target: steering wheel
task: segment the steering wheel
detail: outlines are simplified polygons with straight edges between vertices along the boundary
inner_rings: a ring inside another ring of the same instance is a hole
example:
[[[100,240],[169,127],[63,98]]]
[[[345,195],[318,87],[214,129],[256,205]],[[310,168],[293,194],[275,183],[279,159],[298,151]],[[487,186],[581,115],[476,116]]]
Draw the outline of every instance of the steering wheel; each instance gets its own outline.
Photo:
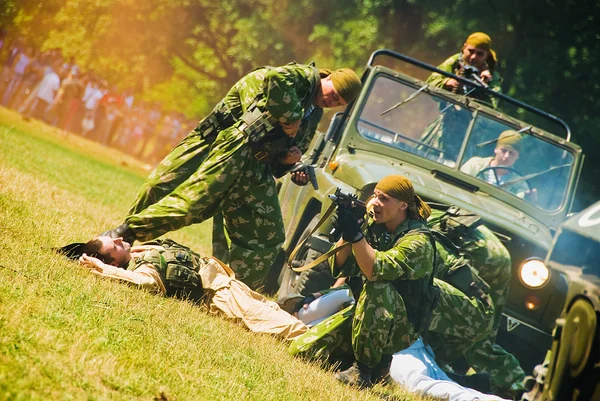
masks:
[[[499,166],[494,167],[488,167],[483,169],[476,174],[476,178],[483,179],[481,180],[486,181],[485,173],[489,171],[493,171],[494,177],[495,182],[491,183],[497,186],[501,185],[497,172],[499,170],[505,170],[521,178],[523,175],[515,169],[511,167]],[[525,183],[527,187],[527,192],[531,192],[531,187],[527,180],[521,182]]]

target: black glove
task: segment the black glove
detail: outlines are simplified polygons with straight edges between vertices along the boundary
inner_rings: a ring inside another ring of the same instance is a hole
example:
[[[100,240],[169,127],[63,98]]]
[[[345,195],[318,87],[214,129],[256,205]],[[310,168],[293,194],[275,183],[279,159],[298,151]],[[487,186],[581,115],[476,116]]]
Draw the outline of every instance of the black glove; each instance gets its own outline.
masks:
[[[315,300],[317,300],[316,299],[315,295],[311,293],[299,301],[297,303],[292,313],[295,313],[301,310],[305,304],[309,304]]]
[[[119,237],[123,238],[123,241],[127,242],[132,245],[136,238],[136,237],[132,229],[125,223],[116,228],[106,231],[100,235],[104,236],[108,236],[114,239]]]
[[[337,211],[337,215],[336,222],[337,227],[342,233],[342,237],[346,242],[354,243],[358,242],[364,238],[361,228],[363,218],[357,217],[355,213],[347,208],[339,207]]]

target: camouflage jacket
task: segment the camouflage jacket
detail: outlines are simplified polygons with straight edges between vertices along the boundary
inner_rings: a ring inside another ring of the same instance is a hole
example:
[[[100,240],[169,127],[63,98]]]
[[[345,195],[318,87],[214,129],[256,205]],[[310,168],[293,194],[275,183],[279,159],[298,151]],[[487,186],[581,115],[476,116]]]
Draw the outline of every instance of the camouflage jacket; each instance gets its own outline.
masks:
[[[280,67],[261,67],[246,75],[231,88],[223,100],[230,112],[237,121],[245,112],[254,107],[258,108],[263,112],[267,112],[276,120],[281,123],[290,123],[302,120],[301,126],[296,138],[296,145],[304,152],[313,136],[324,111],[314,105],[315,96],[320,86],[320,77],[317,69],[310,65],[291,63]]]

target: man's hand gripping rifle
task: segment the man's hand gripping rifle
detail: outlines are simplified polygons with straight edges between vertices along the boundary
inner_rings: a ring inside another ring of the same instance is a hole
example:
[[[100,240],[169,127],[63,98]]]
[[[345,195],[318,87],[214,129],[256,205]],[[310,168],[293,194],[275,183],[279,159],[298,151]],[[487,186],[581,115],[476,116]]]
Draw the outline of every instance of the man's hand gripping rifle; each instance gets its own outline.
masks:
[[[457,75],[461,76],[468,79],[473,80],[479,83],[483,88],[488,88],[488,84],[481,76],[482,70],[481,72],[478,68],[460,61],[459,60],[460,67],[459,71]],[[469,91],[470,93],[474,88]],[[466,88],[463,90],[467,91]]]
[[[332,230],[328,236],[330,242],[336,243],[343,235],[345,240],[356,243],[355,239],[359,240],[362,239],[362,231],[354,232],[361,229],[365,219],[366,209],[366,204],[362,201],[354,194],[343,193],[340,188],[337,188],[335,194],[327,195],[337,207],[337,219]]]

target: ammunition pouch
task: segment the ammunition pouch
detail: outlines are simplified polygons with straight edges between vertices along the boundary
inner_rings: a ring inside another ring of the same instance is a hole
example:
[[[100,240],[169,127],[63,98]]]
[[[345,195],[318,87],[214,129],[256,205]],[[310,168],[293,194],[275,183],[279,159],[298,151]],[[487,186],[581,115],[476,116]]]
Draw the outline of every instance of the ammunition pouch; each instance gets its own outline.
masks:
[[[435,270],[437,255],[434,236],[428,229],[414,229],[399,235],[402,236],[411,233],[421,233],[427,235],[434,252],[433,263],[434,269],[428,281],[423,278],[415,280],[404,280],[398,279],[392,282],[392,284],[398,293],[402,296],[407,312],[408,319],[419,333],[423,333],[427,331],[432,317],[433,311],[438,303],[441,290],[433,284],[433,278],[435,275]]]
[[[218,131],[231,126],[235,123],[235,118],[229,108],[224,102],[220,102],[215,107],[211,113],[201,121],[194,131],[199,135],[206,139],[217,136]]]
[[[199,270],[202,264],[201,257],[190,249],[171,240],[166,239],[145,243],[149,245],[156,245],[161,246],[165,250],[153,249],[145,252],[137,261],[136,268],[142,264],[149,263],[153,265],[159,273],[169,296],[184,298],[188,298],[196,301],[200,300],[203,294],[203,288]]]
[[[249,143],[254,144],[261,144],[266,141],[268,136],[274,129],[277,124],[277,122],[266,113],[261,112],[261,110],[255,107],[242,115],[240,119],[241,123],[238,129],[244,133]]]
[[[412,280],[401,280],[399,279],[392,282],[392,284],[396,290],[402,297],[407,311],[408,319],[419,333],[423,333],[428,330],[431,320],[433,311],[437,305],[440,295],[440,289],[424,279]]]
[[[247,139],[248,144],[252,150],[255,158],[259,161],[265,164],[272,165],[274,171],[278,172],[282,175],[289,170],[285,170],[285,167],[277,167],[279,158],[285,155],[294,142],[294,139],[285,134],[280,124],[266,113],[261,112],[257,107],[243,114],[238,129],[243,132]]]

